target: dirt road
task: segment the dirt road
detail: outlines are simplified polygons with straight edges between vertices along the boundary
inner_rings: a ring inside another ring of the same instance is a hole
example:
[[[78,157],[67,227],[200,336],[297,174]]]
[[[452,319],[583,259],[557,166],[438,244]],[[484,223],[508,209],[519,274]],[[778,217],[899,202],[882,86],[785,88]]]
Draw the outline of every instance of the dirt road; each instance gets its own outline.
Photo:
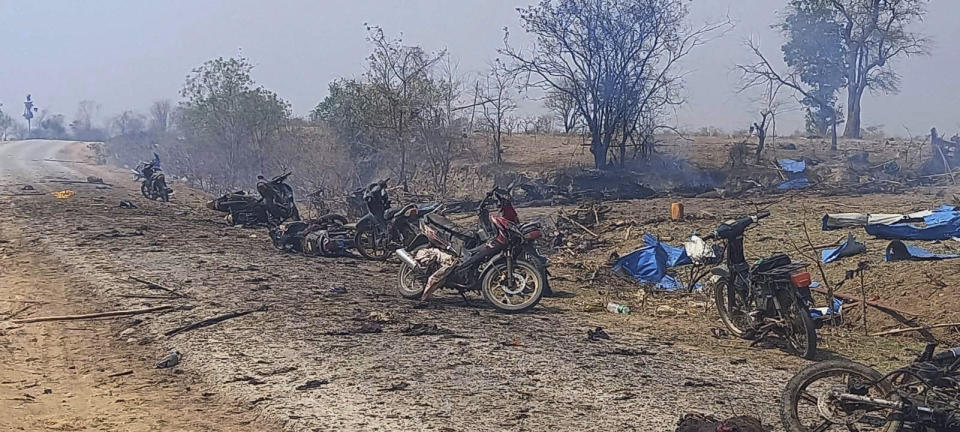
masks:
[[[156,430],[271,430],[274,423],[290,430],[622,430],[669,431],[681,413],[693,409],[725,414],[755,414],[775,424],[777,394],[791,372],[723,354],[711,354],[676,342],[678,334],[654,334],[636,329],[633,319],[585,312],[577,299],[580,287],[558,281],[558,288],[573,294],[573,298],[545,299],[533,314],[507,316],[445,293],[424,309],[394,294],[395,263],[376,264],[348,259],[313,259],[276,252],[264,231],[236,229],[223,224],[217,215],[198,206],[202,197],[175,184],[173,203],[147,202],[125,173],[87,163],[83,143],[32,141],[0,144],[0,276],[0,319],[0,357],[0,429],[107,430]],[[177,307],[173,311],[112,320],[14,324],[8,316],[19,311],[16,318],[138,308],[163,304]],[[165,336],[170,329],[225,313],[265,309],[196,330]],[[179,366],[157,371],[153,363],[174,348],[184,354]],[[608,330],[610,341],[589,342],[586,331],[601,324]],[[102,177],[114,186],[52,182],[84,179],[88,174]],[[70,199],[57,199],[46,192],[69,188],[76,192]],[[20,196],[22,184],[30,184],[44,194]],[[130,280],[131,276],[160,284],[173,293]],[[119,208],[120,200],[134,201],[136,209]],[[112,379],[109,375],[129,370],[134,373]]]

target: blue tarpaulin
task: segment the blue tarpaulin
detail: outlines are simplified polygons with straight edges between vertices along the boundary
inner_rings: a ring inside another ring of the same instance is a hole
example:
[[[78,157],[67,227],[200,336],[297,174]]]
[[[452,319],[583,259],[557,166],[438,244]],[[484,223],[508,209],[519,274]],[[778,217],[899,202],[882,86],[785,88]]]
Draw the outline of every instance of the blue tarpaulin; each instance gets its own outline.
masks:
[[[668,244],[660,242],[657,237],[648,233],[645,233],[644,238],[644,245],[647,247],[661,245],[667,254],[667,258],[666,265],[668,268],[682,265],[692,264],[693,262],[688,256],[684,247],[680,247],[672,246]]]
[[[785,171],[791,173],[801,173],[805,171],[806,165],[804,160],[779,159],[778,162],[779,166]]]
[[[924,224],[929,226],[946,222],[960,215],[960,213],[955,206],[947,205],[942,205],[936,209],[932,210],[932,214],[924,217]]]
[[[838,259],[862,253],[866,251],[866,247],[863,243],[857,242],[852,234],[848,234],[847,239],[838,248],[821,250],[821,261],[824,263],[829,263],[837,260]]]
[[[928,219],[934,224],[927,223],[923,226],[908,223],[885,225],[887,224],[874,224],[866,226],[866,233],[883,239],[900,240],[944,240],[960,236],[960,212],[936,212],[925,219],[925,223]]]
[[[834,297],[833,308],[826,307],[810,309],[810,314],[812,318],[818,318],[823,317],[829,315],[841,315],[843,302],[841,299],[835,298]]]
[[[919,261],[938,260],[956,258],[960,258],[960,255],[954,254],[937,254],[913,245],[909,245],[899,240],[894,240],[887,246],[885,257],[885,261],[891,262],[908,260],[913,261]]]
[[[672,277],[666,274],[668,268],[681,265],[692,264],[692,260],[688,257],[684,248],[672,246],[661,242],[654,236],[647,233],[644,237],[644,247],[634,251],[618,259],[613,268],[615,272],[625,274],[641,282],[656,284],[658,289],[670,291],[684,288],[684,285]]]
[[[777,186],[778,190],[783,190],[802,189],[810,186],[810,182],[808,178],[803,177],[795,179],[786,181]]]
[[[787,173],[787,180],[776,187],[780,190],[802,189],[810,186],[810,181],[804,173],[806,168],[806,164],[804,160],[779,159],[777,162],[780,167]]]

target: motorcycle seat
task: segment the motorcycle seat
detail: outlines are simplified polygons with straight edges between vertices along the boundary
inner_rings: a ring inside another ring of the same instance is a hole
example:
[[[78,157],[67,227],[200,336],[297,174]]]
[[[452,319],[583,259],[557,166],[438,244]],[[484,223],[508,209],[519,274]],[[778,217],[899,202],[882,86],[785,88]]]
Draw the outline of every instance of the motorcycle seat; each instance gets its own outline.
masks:
[[[455,236],[465,239],[474,238],[474,233],[462,229],[448,219],[435,213],[431,213],[426,216],[427,222]]]

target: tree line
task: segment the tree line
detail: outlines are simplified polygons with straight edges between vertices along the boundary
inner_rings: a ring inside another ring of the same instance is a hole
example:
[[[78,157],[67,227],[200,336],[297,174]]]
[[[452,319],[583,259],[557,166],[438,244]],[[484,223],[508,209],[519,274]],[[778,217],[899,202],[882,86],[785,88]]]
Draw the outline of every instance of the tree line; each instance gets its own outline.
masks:
[[[85,140],[109,139],[116,153],[131,154],[161,147],[177,172],[213,189],[246,185],[255,174],[294,169],[307,188],[328,189],[354,187],[376,175],[390,175],[407,190],[414,186],[444,195],[456,157],[466,151],[476,151],[475,141],[484,143],[481,158],[492,164],[504,163],[504,136],[519,130],[583,135],[597,169],[613,169],[631,159],[648,157],[654,151],[658,135],[674,129],[668,115],[684,103],[681,61],[693,51],[733,28],[728,19],[697,26],[690,25],[686,0],[544,0],[518,10],[520,28],[533,42],[519,47],[504,28],[503,43],[484,70],[464,73],[452,55],[445,51],[432,52],[398,38],[371,24],[366,29],[370,50],[364,74],[329,82],[327,96],[304,118],[296,118],[283,98],[253,81],[251,62],[242,56],[209,60],[192,71],[184,83],[178,102],[157,101],[146,116],[127,110],[114,117],[106,129],[93,125],[100,106],[90,101],[81,102],[74,120],[67,125],[62,115],[40,113],[36,135],[66,135]],[[929,39],[913,29],[926,13],[927,0],[789,0],[778,28],[786,39],[780,50],[786,67],[781,71],[754,39],[746,47],[754,62],[736,65],[742,76],[740,91],[759,93],[761,120],[752,124],[760,141],[759,158],[768,128],[788,95],[806,110],[808,132],[836,138],[838,125],[843,125],[843,137],[861,137],[862,97],[866,90],[891,93],[899,88],[896,59],[927,53]],[[545,113],[520,124],[517,114],[518,101],[532,97],[539,98]],[[10,128],[9,116],[0,113],[0,128]]]

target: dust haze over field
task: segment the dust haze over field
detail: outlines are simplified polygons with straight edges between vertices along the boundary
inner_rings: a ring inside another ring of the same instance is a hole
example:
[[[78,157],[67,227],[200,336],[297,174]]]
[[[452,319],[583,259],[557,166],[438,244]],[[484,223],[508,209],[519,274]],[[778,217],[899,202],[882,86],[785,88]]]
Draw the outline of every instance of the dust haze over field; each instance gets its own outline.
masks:
[[[101,102],[103,119],[128,108],[144,112],[152,100],[174,97],[181,86],[185,73],[208,58],[234,55],[239,48],[258,65],[254,78],[290,100],[297,115],[306,115],[326,94],[326,84],[334,78],[362,74],[367,50],[363,23],[378,24],[391,33],[403,32],[405,41],[433,49],[448,48],[466,70],[481,70],[502,44],[502,27],[507,26],[518,36],[515,8],[529,4],[523,1],[472,1],[416,0],[397,2],[370,0],[264,2],[253,0],[176,1],[135,3],[113,0],[78,2],[66,0],[35,2],[0,0],[0,57],[5,65],[0,71],[0,100],[6,110],[19,111],[24,94],[32,92],[43,107],[72,116],[78,102],[87,99]],[[698,0],[689,2],[692,21],[714,20],[727,14],[738,23],[735,29],[689,57],[684,65],[688,70],[686,95],[689,101],[678,113],[678,124],[694,130],[708,125],[731,130],[746,128],[755,111],[749,97],[735,94],[737,76],[730,70],[748,57],[742,46],[745,39],[756,35],[770,53],[777,53],[783,38],[771,28],[784,2],[763,0]],[[960,36],[954,17],[960,16],[960,2],[938,0],[931,3],[922,28],[935,39],[939,48],[934,55],[902,62],[903,86],[899,95],[877,97],[877,103],[869,103],[867,125],[884,125],[889,134],[902,134],[904,124],[917,134],[936,124],[954,131],[960,124],[952,114],[960,84],[953,76],[960,65],[960,52],[951,46]],[[782,132],[802,128],[802,114],[784,115]]]

